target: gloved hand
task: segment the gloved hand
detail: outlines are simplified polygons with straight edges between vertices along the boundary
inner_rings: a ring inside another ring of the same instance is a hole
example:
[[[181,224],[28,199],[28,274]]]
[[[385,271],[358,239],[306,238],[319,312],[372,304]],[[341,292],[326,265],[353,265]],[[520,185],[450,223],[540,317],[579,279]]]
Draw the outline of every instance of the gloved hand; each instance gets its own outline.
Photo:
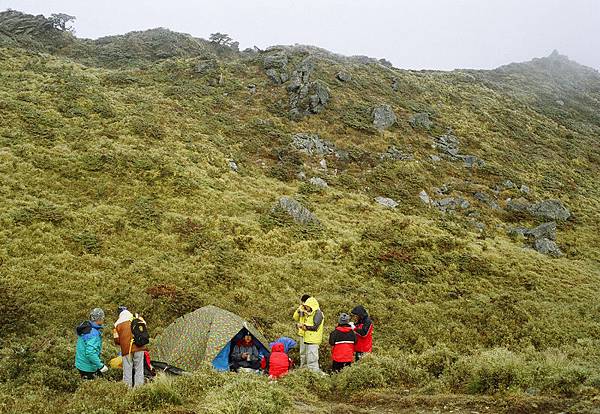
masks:
[[[104,373],[108,371],[108,367],[105,365],[103,365],[103,366],[100,370],[101,373]]]
[[[352,330],[355,330],[356,328],[354,323],[352,322],[349,323],[349,324]]]

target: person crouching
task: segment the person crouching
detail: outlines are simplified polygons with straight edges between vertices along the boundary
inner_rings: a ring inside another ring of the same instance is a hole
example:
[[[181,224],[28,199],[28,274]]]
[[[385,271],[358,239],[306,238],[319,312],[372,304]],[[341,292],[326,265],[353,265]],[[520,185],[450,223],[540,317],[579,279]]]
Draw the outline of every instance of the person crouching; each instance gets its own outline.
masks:
[[[350,316],[343,312],[339,317],[338,324],[335,330],[329,335],[329,343],[332,347],[332,368],[333,372],[338,372],[345,367],[352,364],[354,357],[354,350],[356,342],[356,336],[350,324]]]

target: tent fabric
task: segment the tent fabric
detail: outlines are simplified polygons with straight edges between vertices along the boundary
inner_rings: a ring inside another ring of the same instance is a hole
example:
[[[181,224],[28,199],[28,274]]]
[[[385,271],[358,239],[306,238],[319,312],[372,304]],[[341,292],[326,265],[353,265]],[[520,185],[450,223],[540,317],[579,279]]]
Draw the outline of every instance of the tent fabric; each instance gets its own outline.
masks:
[[[231,352],[231,342],[228,342],[222,349],[219,353],[212,361],[212,366],[216,369],[220,371],[229,371],[229,356]]]
[[[198,309],[177,319],[170,325],[163,332],[156,340],[156,348],[153,353],[157,360],[165,362],[172,366],[188,371],[192,371],[199,368],[206,363],[211,363],[239,332],[244,328],[250,332],[259,346],[269,352],[268,343],[262,334],[253,326],[237,315],[217,307],[210,305]]]

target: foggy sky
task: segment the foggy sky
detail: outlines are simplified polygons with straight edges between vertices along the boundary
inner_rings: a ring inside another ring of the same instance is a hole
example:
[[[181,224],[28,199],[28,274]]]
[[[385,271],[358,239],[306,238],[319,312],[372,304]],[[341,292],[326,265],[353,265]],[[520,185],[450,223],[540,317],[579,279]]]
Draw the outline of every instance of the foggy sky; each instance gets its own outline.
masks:
[[[256,46],[262,48],[278,44],[309,44],[347,55],[361,54],[391,60],[395,67],[417,69],[491,68],[505,64],[548,55],[555,49],[584,65],[600,69],[600,0],[210,0],[0,0],[0,11],[9,8],[33,14],[67,13],[78,17],[75,26],[77,36],[91,38],[157,27],[163,27],[205,38],[217,31],[226,33],[239,42],[241,48]]]

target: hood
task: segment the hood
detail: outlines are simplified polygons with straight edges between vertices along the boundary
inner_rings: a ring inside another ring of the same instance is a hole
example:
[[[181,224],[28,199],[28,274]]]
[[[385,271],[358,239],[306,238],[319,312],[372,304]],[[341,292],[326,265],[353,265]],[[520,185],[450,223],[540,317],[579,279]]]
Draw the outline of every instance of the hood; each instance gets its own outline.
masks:
[[[283,343],[277,342],[272,347],[271,351],[274,352],[285,352],[285,348]]]
[[[130,311],[126,310],[123,310],[119,315],[119,317],[115,323],[114,324],[115,327],[120,324],[122,323],[130,320],[133,319],[133,315]]]
[[[350,325],[339,325],[341,326],[337,326],[336,329],[337,330],[341,332],[346,333],[352,331],[352,329]]]
[[[311,307],[312,311],[314,312],[319,309],[319,304],[317,300],[313,297],[310,297],[305,303],[305,305]]]
[[[368,317],[368,314],[364,307],[362,305],[358,305],[352,309],[351,313],[358,316],[360,320],[363,320]]]

